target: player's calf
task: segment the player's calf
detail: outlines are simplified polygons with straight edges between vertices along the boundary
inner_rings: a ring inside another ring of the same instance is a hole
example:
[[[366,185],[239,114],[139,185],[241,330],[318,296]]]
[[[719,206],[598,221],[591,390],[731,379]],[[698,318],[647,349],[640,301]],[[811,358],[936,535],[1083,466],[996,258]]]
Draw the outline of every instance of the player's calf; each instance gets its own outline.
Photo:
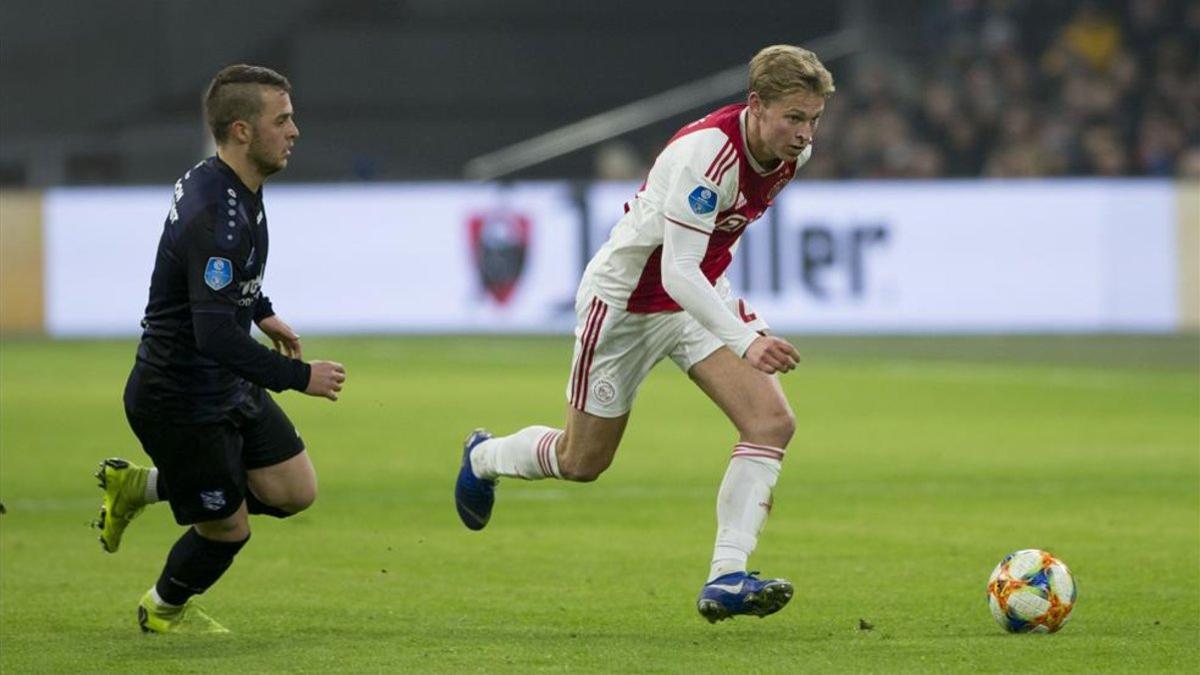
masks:
[[[615,456],[616,446],[608,447],[591,439],[582,439],[567,437],[560,442],[561,450],[558,457],[558,466],[563,479],[578,482],[592,482],[598,479],[601,474],[610,467]]]
[[[571,408],[569,412],[565,431],[557,446],[559,471],[564,479],[579,482],[590,482],[596,480],[612,463],[622,438],[629,417],[628,413],[615,418],[601,417]]]

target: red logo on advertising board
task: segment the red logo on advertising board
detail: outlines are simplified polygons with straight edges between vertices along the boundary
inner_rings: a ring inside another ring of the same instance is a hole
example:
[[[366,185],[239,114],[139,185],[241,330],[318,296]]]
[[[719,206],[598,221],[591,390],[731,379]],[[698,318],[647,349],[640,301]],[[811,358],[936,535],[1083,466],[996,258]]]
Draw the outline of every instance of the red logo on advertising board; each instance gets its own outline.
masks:
[[[499,304],[506,304],[511,298],[524,269],[531,232],[531,224],[525,215],[509,211],[491,211],[473,215],[468,222],[469,236],[473,259],[483,289]]]

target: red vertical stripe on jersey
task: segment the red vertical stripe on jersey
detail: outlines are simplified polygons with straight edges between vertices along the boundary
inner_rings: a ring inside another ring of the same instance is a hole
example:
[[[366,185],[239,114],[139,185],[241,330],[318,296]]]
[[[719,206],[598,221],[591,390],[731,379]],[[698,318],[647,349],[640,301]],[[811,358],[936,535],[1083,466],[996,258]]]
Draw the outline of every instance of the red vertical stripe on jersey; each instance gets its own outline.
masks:
[[[731,156],[736,158],[736,151],[732,140],[728,140],[723,146],[706,171],[705,176],[717,182],[714,177],[718,174],[717,168],[726,164],[726,163]]]
[[[736,153],[733,153],[733,155],[725,161],[720,169],[716,172],[716,176],[714,182],[719,185],[727,171],[738,163],[738,157]]]

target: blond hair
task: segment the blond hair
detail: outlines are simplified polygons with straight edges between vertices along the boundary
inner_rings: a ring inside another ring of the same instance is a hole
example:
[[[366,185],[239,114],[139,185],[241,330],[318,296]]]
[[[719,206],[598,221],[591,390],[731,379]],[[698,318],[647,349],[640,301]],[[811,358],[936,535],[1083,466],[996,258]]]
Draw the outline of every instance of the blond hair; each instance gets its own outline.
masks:
[[[835,90],[832,76],[812,51],[791,45],[771,45],[760,50],[750,61],[749,90],[756,93],[766,103],[800,91],[807,91],[829,99]]]

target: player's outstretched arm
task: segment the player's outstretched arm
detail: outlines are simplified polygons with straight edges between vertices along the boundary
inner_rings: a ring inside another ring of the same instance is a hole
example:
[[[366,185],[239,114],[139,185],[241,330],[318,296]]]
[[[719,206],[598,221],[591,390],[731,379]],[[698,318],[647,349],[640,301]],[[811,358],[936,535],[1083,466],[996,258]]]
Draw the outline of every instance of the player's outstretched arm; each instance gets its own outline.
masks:
[[[754,367],[768,374],[791,371],[796,365],[800,355],[791,344],[781,338],[759,334],[731,312],[718,291],[710,284],[699,268],[708,244],[708,235],[668,222],[665,229],[662,263],[664,289],[690,314],[740,356],[744,357]]]
[[[708,246],[709,234],[667,220],[665,225],[662,259],[662,278],[664,289],[680,306],[729,347],[739,356],[743,356],[750,345],[758,335],[730,312],[717,290],[711,285],[699,267]]]

